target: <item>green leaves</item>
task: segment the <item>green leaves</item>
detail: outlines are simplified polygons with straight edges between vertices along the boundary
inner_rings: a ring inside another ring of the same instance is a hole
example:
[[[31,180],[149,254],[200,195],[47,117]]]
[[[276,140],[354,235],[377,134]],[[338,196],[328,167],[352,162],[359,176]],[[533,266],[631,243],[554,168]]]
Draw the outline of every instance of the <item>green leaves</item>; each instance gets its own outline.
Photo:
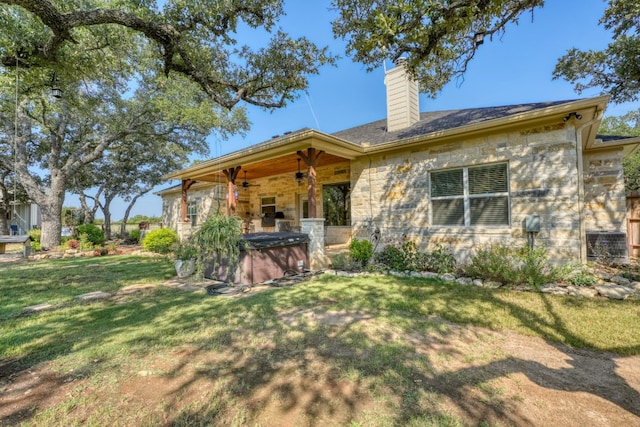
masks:
[[[423,91],[434,97],[447,82],[463,75],[469,62],[473,57],[479,46],[474,39],[474,35],[481,32],[488,37],[502,34],[507,24],[517,22],[521,13],[543,5],[543,0],[520,0],[516,1],[496,0],[478,2],[473,0],[451,1],[419,0],[334,0],[333,5],[340,11],[340,17],[333,22],[333,30],[336,36],[347,40],[347,50],[356,60],[365,64],[371,70],[387,59],[394,61],[402,57],[406,58],[409,71],[417,78]]]
[[[4,20],[9,36],[0,36],[0,62],[6,67],[15,67],[15,57],[20,58],[24,68],[54,68],[68,81],[90,80],[102,75],[105,68],[111,73],[120,73],[119,78],[127,80],[136,74],[145,72],[162,73],[171,78],[175,76],[187,77],[220,106],[230,109],[242,101],[269,109],[282,107],[308,86],[307,75],[316,74],[321,66],[334,63],[336,59],[304,38],[293,39],[281,31],[272,32],[279,17],[284,13],[281,0],[215,0],[163,2],[162,10],[154,1],[120,0],[116,3],[87,0],[81,2],[29,0],[0,0],[0,21]],[[238,46],[236,38],[238,32],[248,33],[252,30],[268,41],[264,47]],[[282,56],[287,58],[285,65],[294,65],[283,69]]]
[[[600,22],[608,29],[613,31],[614,39],[604,50],[600,51],[571,49],[558,61],[553,73],[554,79],[563,78],[573,84],[575,90],[579,93],[587,89],[596,87],[601,88],[603,92],[609,93],[613,102],[619,103],[637,100],[640,92],[640,30],[640,6],[636,0],[612,0]]]

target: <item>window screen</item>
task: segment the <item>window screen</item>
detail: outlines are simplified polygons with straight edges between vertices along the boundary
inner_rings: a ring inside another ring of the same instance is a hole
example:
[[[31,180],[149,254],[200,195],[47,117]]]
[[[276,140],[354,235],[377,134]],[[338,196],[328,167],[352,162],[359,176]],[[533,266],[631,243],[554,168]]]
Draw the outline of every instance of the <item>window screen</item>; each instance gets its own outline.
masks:
[[[431,188],[432,222],[435,225],[464,226],[492,226],[509,225],[509,210],[508,165],[504,163],[440,171],[431,173]]]

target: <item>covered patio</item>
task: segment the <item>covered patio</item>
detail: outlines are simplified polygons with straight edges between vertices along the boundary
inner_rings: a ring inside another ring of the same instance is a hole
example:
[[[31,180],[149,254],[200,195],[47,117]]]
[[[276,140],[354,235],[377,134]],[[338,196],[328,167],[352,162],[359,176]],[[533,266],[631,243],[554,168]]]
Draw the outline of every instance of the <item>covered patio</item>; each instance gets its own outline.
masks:
[[[347,212],[338,221],[339,225],[326,225],[325,220],[333,206],[322,206],[323,185],[342,198],[345,213],[349,205],[348,194],[351,183],[351,160],[362,155],[362,147],[314,130],[305,129],[274,137],[269,141],[221,156],[179,171],[165,178],[181,180],[177,230],[182,239],[198,227],[199,220],[219,209],[242,218],[244,232],[264,232],[297,231],[310,235],[309,258],[312,269],[322,268],[326,263],[324,248],[326,242],[341,243],[352,234]],[[208,199],[218,201],[204,207],[194,191],[199,187],[201,192],[209,190]]]

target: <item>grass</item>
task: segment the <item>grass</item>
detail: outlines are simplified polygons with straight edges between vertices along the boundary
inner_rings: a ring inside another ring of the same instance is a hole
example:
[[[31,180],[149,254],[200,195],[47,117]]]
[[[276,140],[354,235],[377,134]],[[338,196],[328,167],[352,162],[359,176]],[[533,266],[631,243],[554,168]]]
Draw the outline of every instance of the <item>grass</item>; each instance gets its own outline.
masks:
[[[331,408],[335,403],[318,384],[346,384],[366,392],[359,398],[371,403],[370,407],[342,416],[341,425],[466,425],[460,417],[443,409],[441,383],[453,387],[469,383],[480,397],[478,402],[495,406],[507,405],[510,398],[489,368],[502,356],[492,352],[491,335],[484,336],[461,357],[453,351],[441,351],[435,359],[416,352],[416,345],[406,338],[418,335],[439,342],[458,337],[461,323],[499,330],[509,330],[572,346],[630,355],[640,354],[640,338],[635,327],[640,319],[640,302],[585,299],[468,287],[431,280],[375,276],[352,278],[324,276],[295,287],[274,289],[236,299],[207,297],[205,292],[181,292],[161,286],[120,301],[81,303],[74,296],[98,290],[114,293],[124,286],[141,283],[159,284],[174,274],[167,259],[120,256],[40,262],[0,267],[0,368],[8,363],[15,369],[30,368],[44,362],[56,374],[77,380],[109,397],[108,405],[98,405],[80,391],[54,407],[32,414],[34,424],[75,425],[79,409],[84,407],[86,423],[100,425],[117,418],[121,424],[158,425],[253,424],[262,407],[305,407],[303,422],[321,423],[324,412],[298,398],[308,394]],[[153,377],[178,380],[189,372],[195,382],[206,382],[210,395],[185,393],[150,409],[118,396],[123,383],[142,372]],[[45,302],[56,304],[60,309],[29,316],[19,316],[23,307]],[[462,371],[449,370],[456,359],[481,367]],[[179,365],[176,350],[194,353]],[[270,389],[269,398],[258,398],[263,389]],[[291,378],[303,378],[310,383],[298,384]],[[492,425],[495,420],[487,419],[485,425]]]

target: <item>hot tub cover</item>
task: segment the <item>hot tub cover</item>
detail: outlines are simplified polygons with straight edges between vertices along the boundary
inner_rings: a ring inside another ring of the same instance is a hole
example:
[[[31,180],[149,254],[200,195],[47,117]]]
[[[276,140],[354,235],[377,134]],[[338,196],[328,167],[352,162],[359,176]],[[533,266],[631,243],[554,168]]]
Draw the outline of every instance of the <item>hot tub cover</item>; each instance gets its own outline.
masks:
[[[257,233],[244,234],[239,244],[241,250],[250,249],[259,249],[295,245],[303,243],[308,243],[310,240],[308,234],[303,233],[283,232],[265,233],[267,232],[261,232]]]

